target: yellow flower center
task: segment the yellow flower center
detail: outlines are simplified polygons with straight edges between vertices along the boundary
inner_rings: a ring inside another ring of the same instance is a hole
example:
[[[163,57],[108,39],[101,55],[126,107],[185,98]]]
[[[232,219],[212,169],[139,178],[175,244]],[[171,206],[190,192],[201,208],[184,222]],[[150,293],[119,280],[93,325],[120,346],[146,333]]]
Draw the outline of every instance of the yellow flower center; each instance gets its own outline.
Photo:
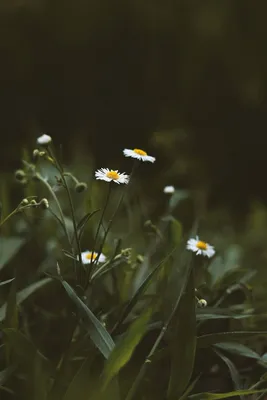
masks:
[[[202,241],[198,241],[196,245],[197,248],[201,250],[207,250],[207,243],[206,243]]]
[[[94,260],[95,260],[97,256],[98,255],[96,253],[94,253],[92,257],[92,253],[92,252],[90,252],[86,254],[86,258],[90,260],[91,260],[91,257],[93,261]]]
[[[106,175],[107,177],[113,180],[118,180],[119,178],[119,174],[115,171],[112,170],[106,173]]]
[[[147,153],[144,151],[140,149],[134,149],[133,151],[137,154],[141,156],[147,156]]]

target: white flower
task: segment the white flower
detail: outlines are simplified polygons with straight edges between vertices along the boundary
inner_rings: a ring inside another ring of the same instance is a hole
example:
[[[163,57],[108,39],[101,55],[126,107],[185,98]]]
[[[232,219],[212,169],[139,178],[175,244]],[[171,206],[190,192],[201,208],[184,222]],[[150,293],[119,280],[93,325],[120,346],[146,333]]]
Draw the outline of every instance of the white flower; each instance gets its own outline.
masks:
[[[85,264],[90,264],[92,259],[92,263],[98,257],[98,253],[96,252],[95,251],[92,256],[92,253],[92,252],[88,250],[85,251],[81,253],[82,263]],[[105,255],[101,253],[99,256],[98,261],[98,263],[104,263],[106,261],[106,257]]]
[[[214,247],[207,243],[199,240],[198,236],[196,236],[196,240],[192,238],[188,240],[186,248],[196,253],[196,255],[201,255],[209,257],[209,258],[213,256],[215,253]]]
[[[118,170],[111,170],[107,168],[101,168],[95,172],[95,175],[96,179],[104,180],[108,182],[110,182],[112,181],[118,184],[128,184],[129,180],[129,176],[124,173],[119,173]]]
[[[170,185],[171,186],[165,186],[163,190],[164,193],[168,194],[172,194],[176,191],[175,190],[174,186]]]
[[[40,145],[47,145],[51,143],[52,142],[52,138],[48,135],[47,134],[43,134],[43,135],[37,138],[37,143]]]
[[[126,157],[130,157],[135,158],[142,161],[146,161],[154,163],[155,159],[156,161],[155,157],[150,156],[144,151],[140,149],[134,148],[136,149],[124,149],[123,152]]]

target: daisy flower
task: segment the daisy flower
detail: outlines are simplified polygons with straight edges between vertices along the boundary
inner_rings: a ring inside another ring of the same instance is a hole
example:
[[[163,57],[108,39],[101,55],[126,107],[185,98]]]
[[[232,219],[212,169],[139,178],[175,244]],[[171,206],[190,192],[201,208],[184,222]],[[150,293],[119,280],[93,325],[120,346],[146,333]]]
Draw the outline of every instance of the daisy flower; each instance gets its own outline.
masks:
[[[95,172],[95,176],[98,181],[98,179],[103,180],[109,182],[113,181],[114,182],[118,184],[128,184],[129,180],[129,176],[124,173],[119,173],[118,170],[111,170],[107,168],[101,168]]]
[[[140,149],[134,148],[136,149],[125,149],[124,148],[123,153],[125,157],[130,157],[135,158],[142,161],[146,161],[154,163],[155,159],[156,161],[155,157],[150,156],[144,151]]]
[[[168,194],[172,194],[176,191],[175,190],[174,186],[170,185],[171,186],[165,186],[163,190],[164,193]]]
[[[43,146],[50,144],[52,142],[52,138],[48,135],[46,134],[45,134],[41,135],[41,136],[37,138],[37,143],[40,145],[45,145]]]
[[[196,236],[196,239],[192,238],[188,240],[186,248],[196,253],[196,255],[202,255],[211,258],[215,253],[214,247],[207,243],[199,240],[198,236]]]
[[[96,252],[95,251],[92,256],[92,253],[92,252],[88,250],[85,251],[81,253],[82,263],[85,264],[91,264],[91,258],[93,262],[98,257],[98,253]],[[106,261],[106,257],[105,255],[101,253],[99,256],[98,261],[98,263],[104,263]]]

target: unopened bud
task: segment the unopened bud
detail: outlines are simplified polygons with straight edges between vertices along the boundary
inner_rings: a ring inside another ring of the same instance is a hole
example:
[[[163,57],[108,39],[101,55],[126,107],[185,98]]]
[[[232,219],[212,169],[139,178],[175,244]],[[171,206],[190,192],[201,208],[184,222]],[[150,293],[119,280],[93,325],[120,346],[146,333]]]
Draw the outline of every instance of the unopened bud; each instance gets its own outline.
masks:
[[[27,198],[25,198],[21,201],[20,205],[23,206],[25,206],[29,204],[29,202]]]
[[[197,304],[198,304],[199,307],[204,308],[207,306],[207,301],[204,299],[199,299]]]
[[[30,204],[34,206],[38,205],[37,204],[36,199],[35,201],[34,199],[30,201]]]
[[[87,191],[87,184],[83,182],[78,182],[80,183],[77,183],[75,187],[75,191],[78,193],[81,193],[85,191],[86,189]]]
[[[44,210],[49,208],[49,203],[47,199],[45,198],[44,198],[40,201],[40,205]]]
[[[25,172],[24,171],[20,169],[21,170],[17,170],[15,173],[15,176],[16,180],[20,181],[20,182],[24,180],[26,176]]]
[[[33,161],[36,162],[37,162],[38,159],[40,155],[40,153],[38,149],[34,149],[36,150],[33,150]]]
[[[142,264],[144,261],[144,257],[141,255],[137,255],[136,260],[138,263]]]

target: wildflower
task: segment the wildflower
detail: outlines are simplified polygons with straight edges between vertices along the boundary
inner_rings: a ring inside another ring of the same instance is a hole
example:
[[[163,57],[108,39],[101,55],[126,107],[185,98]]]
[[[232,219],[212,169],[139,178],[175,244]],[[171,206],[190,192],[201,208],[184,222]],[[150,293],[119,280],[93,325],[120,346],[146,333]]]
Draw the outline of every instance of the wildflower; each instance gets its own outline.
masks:
[[[119,184],[128,184],[129,180],[129,176],[124,173],[119,173],[118,170],[111,170],[107,168],[101,168],[95,172],[95,175],[96,179],[104,180],[108,182],[110,182],[112,181]]]
[[[100,263],[104,263],[106,261],[106,257],[105,255],[101,253],[100,255],[96,252],[95,251],[92,255],[92,252],[88,250],[85,251],[81,253],[82,263],[85,264],[90,264],[92,259],[92,261],[93,263],[98,256],[98,262]]]
[[[175,190],[174,186],[170,185],[169,186],[165,186],[163,190],[164,193],[168,194],[172,194],[176,191]]]
[[[140,149],[134,148],[136,149],[124,149],[123,152],[125,156],[126,157],[130,157],[135,158],[142,161],[146,161],[154,163],[154,162],[156,159],[157,158],[147,155],[147,153],[146,152]]]
[[[187,245],[187,249],[192,251],[196,253],[196,255],[201,255],[209,257],[209,258],[213,256],[215,253],[214,247],[207,243],[199,240],[198,236],[196,236],[196,240],[192,238],[188,240]]]
[[[52,138],[48,135],[46,134],[45,134],[41,135],[41,136],[37,138],[37,142],[39,145],[43,145],[45,146],[51,143],[52,142]]]

